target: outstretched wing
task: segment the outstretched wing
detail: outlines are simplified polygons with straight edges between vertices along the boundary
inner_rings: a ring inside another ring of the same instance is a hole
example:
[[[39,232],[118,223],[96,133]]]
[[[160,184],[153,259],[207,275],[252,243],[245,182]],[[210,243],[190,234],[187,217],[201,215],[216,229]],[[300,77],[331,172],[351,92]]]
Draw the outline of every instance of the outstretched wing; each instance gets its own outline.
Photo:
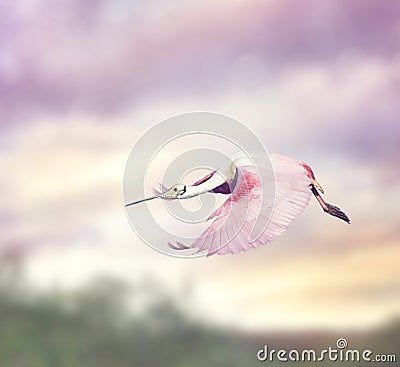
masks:
[[[159,189],[152,188],[152,191],[154,195],[159,195],[166,192],[168,189],[167,187],[160,183],[158,184],[159,188]]]
[[[229,253],[233,254],[263,245],[272,241],[274,237],[283,233],[291,222],[301,213],[308,204],[311,196],[310,179],[300,161],[277,155],[270,154],[271,161],[274,171],[274,182],[271,182],[271,178],[265,178],[261,181],[254,166],[239,166],[236,184],[229,198],[207,220],[213,220],[209,227],[189,247],[180,243],[170,246],[177,250],[196,248],[198,253],[205,252],[210,256],[215,254],[224,255]],[[268,184],[268,179],[270,184],[275,184],[275,202],[264,203],[262,199],[262,191],[261,182]],[[256,225],[261,233],[257,238],[251,240],[251,235]],[[260,215],[262,220],[257,220]]]

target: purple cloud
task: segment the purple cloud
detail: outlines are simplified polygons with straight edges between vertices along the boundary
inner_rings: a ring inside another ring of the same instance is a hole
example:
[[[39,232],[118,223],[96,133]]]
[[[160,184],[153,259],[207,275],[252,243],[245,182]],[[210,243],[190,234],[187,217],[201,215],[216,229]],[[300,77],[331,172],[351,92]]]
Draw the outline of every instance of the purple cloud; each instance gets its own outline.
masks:
[[[136,5],[129,9],[133,18],[126,17],[116,24],[111,22],[103,14],[116,11],[105,2],[92,0],[81,2],[40,2],[30,12],[23,8],[11,5],[2,6],[3,25],[0,37],[3,48],[3,60],[0,75],[2,81],[2,124],[36,114],[60,112],[64,113],[72,108],[80,109],[90,113],[117,113],[144,100],[166,98],[205,91],[225,84],[223,69],[245,53],[256,53],[270,70],[285,70],[295,63],[314,62],[329,63],[347,49],[357,49],[370,54],[390,58],[398,51],[400,34],[397,15],[400,9],[399,2],[363,1],[282,1],[274,3],[251,3],[229,8],[217,16],[207,7],[194,14],[187,8],[165,14],[157,19],[139,17]],[[116,2],[115,9],[122,4]]]

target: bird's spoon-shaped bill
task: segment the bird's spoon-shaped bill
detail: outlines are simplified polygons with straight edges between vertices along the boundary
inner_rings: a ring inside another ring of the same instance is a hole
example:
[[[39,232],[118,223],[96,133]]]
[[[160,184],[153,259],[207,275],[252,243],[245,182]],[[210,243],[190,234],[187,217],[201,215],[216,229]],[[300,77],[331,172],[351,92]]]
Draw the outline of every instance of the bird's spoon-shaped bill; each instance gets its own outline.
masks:
[[[158,194],[156,190],[157,195],[150,197],[142,199],[126,204],[125,207],[131,206],[142,202],[149,201],[154,199],[159,198],[166,200],[178,199],[177,198],[177,192],[179,191],[175,190],[175,188],[176,185],[173,186],[173,187],[164,192],[159,193]]]
[[[152,197],[146,198],[139,200],[126,204],[125,203],[125,207],[131,206],[139,203],[151,200],[162,197],[161,195],[156,195],[158,196],[154,196]]]

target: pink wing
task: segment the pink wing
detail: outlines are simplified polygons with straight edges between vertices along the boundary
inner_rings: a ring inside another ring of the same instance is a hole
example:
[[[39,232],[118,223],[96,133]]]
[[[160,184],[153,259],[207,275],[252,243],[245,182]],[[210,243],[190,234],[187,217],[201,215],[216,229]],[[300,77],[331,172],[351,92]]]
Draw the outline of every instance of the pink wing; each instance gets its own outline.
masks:
[[[159,189],[158,190],[154,188],[153,187],[152,191],[154,195],[159,195],[167,191],[169,189],[163,185],[161,183],[157,184],[159,185]]]
[[[291,222],[301,213],[308,204],[311,198],[310,179],[303,162],[290,158],[273,154],[270,155],[275,177],[275,203],[262,204],[262,195],[261,181],[253,166],[244,166],[238,167],[238,177],[236,185],[232,193],[222,206],[217,209],[207,220],[215,219],[211,224],[192,245],[186,246],[180,243],[170,246],[177,250],[196,248],[198,253],[205,252],[210,256],[215,254],[224,255],[229,253],[233,254],[263,245],[272,241],[274,237],[283,233]],[[251,235],[256,225],[261,235],[251,240]],[[261,215],[263,220],[256,220]]]

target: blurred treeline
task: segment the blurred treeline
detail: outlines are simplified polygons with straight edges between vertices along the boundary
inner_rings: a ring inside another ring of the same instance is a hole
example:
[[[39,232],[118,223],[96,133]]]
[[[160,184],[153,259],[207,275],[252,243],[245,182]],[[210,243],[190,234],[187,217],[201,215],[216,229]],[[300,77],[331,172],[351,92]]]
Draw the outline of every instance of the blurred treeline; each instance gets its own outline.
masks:
[[[100,279],[80,290],[72,292],[56,291],[39,293],[32,290],[14,274],[0,272],[0,367],[55,367],[150,366],[154,367],[163,366],[179,367],[190,366],[219,366],[297,365],[286,362],[259,362],[255,354],[265,344],[278,348],[323,348],[334,345],[338,337],[348,337],[352,347],[364,347],[380,353],[400,353],[400,323],[395,323],[373,332],[355,334],[349,337],[349,333],[274,333],[254,335],[213,327],[187,317],[181,305],[164,295],[161,289],[151,282],[135,288],[113,279]],[[147,293],[145,303],[142,294]],[[364,365],[353,362],[352,366]],[[323,365],[333,365],[332,361]],[[316,362],[309,365],[321,365]],[[296,363],[305,366],[307,363]]]

